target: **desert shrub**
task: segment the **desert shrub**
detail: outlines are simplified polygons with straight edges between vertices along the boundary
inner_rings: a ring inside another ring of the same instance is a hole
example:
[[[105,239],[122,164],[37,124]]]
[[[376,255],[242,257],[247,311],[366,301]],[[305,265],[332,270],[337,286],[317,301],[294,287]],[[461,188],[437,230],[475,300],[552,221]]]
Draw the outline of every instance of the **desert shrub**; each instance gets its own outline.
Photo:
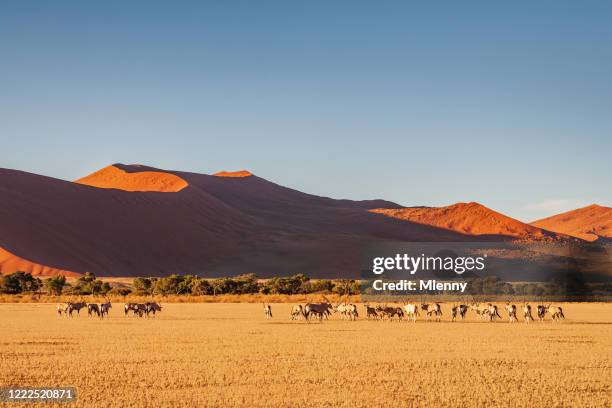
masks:
[[[44,285],[50,294],[59,296],[63,293],[64,287],[67,285],[65,276],[56,275],[58,276],[53,276],[49,278],[44,281]]]
[[[234,278],[231,280],[235,281],[234,290],[233,294],[248,294],[259,293],[260,287],[255,274],[244,274],[246,275],[241,275]]]
[[[359,294],[360,291],[359,282],[353,280],[344,279],[340,280],[333,281],[333,293],[336,293],[342,296],[347,295],[352,295]]]
[[[42,286],[42,281],[39,279],[34,277],[29,273],[18,271],[11,274],[0,277],[0,293],[13,294],[17,294],[25,292],[37,292]]]
[[[206,279],[197,278],[191,281],[190,290],[191,294],[198,296],[207,295],[213,295],[213,288],[211,284]]]
[[[132,293],[132,290],[128,288],[124,288],[114,287],[109,292],[109,294],[113,295],[126,296]]]
[[[265,293],[278,294],[286,294],[290,295],[302,293],[302,289],[305,283],[309,281],[309,278],[302,274],[298,274],[288,278],[281,278],[277,277],[270,279],[264,284],[263,288],[265,288]]]
[[[154,280],[150,278],[137,278],[133,280],[133,285],[135,293],[139,295],[151,295],[153,291],[153,282]]]
[[[112,288],[108,282],[104,282],[96,278],[94,274],[90,272],[86,272],[86,273],[79,277],[75,283],[71,290],[72,294],[79,295],[106,295]]]

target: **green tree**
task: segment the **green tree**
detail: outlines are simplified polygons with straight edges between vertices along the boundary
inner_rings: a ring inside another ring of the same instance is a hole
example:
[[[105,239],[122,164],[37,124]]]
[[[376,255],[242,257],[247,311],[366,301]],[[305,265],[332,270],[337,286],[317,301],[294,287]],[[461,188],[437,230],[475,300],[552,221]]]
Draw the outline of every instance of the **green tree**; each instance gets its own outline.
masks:
[[[150,278],[136,278],[133,282],[133,286],[136,293],[136,294],[141,295],[151,295],[153,290],[153,280]]]
[[[110,290],[110,293],[116,294],[122,296],[126,296],[131,293],[132,293],[132,290],[128,288],[123,288],[115,287]]]
[[[213,289],[211,284],[206,280],[201,278],[197,278],[191,281],[190,290],[191,294],[200,296],[203,295],[209,295],[213,294]]]
[[[241,275],[233,279],[235,283],[235,293],[240,294],[247,294],[258,293],[260,289],[260,286],[258,282],[255,274],[247,274]]]
[[[0,277],[0,293],[16,294],[26,292],[37,292],[42,286],[42,281],[39,279],[34,277],[29,273],[18,271],[11,274]]]
[[[56,275],[58,276],[53,276],[45,280],[44,284],[48,291],[52,294],[57,296],[61,295],[63,290],[66,285],[66,280],[65,276]]]

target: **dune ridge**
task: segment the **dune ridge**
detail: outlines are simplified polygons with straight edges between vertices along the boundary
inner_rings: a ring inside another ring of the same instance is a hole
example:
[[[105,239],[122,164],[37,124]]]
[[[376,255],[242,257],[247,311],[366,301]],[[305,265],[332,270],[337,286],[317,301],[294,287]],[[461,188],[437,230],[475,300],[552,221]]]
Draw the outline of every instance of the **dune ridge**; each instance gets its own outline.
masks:
[[[589,241],[594,241],[612,238],[612,208],[594,204],[588,206],[552,216],[529,223],[534,226],[569,235]]]
[[[228,178],[212,175],[165,170],[139,165],[114,164],[74,183],[16,170],[0,169],[0,246],[3,250],[0,266],[1,273],[10,273],[16,268],[41,274],[81,274],[88,271],[100,276],[117,277],[142,276],[164,276],[175,273],[215,277],[254,273],[263,278],[305,273],[314,278],[358,277],[364,248],[379,243],[450,242],[512,242],[518,240],[562,240],[568,237],[525,224],[476,203],[462,203],[440,208],[418,207],[406,208],[392,202],[381,200],[354,201],[317,196],[282,186],[254,175]]]
[[[214,176],[220,177],[235,178],[249,177],[254,175],[249,171],[247,170],[242,170],[238,171],[221,171],[214,174]]]
[[[76,180],[75,183],[101,188],[112,189],[116,189],[133,192],[176,192],[180,191],[189,185],[186,181],[175,175],[167,172],[155,171],[128,172],[116,165],[110,165],[87,176]],[[138,169],[139,165],[132,165],[132,168]]]
[[[32,262],[17,256],[0,247],[0,275],[13,273],[18,271],[30,273],[34,276],[51,276],[55,275],[74,276],[79,276],[80,274],[72,271],[68,271]]]
[[[475,202],[459,203],[443,207],[414,207],[395,209],[388,209],[382,208],[369,210],[373,212],[399,219],[437,227],[458,232],[464,234],[479,236],[484,235],[502,235],[527,240],[549,240],[558,238],[557,234],[527,224],[502,214]]]
[[[359,252],[363,244],[382,240],[405,241],[459,241],[469,239],[447,231],[417,224],[412,224],[371,213],[367,209],[382,207],[395,208],[397,204],[382,200],[352,201],[316,196],[281,186],[256,176],[236,177],[229,184],[227,178],[211,175],[164,170],[138,165],[114,164],[74,183],[11,169],[0,169],[0,246],[15,256],[54,269],[79,273],[92,272],[99,276],[164,276],[174,273],[213,276],[231,276],[243,273],[257,273],[261,278],[307,272],[312,277],[339,277],[353,275],[359,270]],[[157,179],[149,180],[151,174],[172,182],[169,188]]]

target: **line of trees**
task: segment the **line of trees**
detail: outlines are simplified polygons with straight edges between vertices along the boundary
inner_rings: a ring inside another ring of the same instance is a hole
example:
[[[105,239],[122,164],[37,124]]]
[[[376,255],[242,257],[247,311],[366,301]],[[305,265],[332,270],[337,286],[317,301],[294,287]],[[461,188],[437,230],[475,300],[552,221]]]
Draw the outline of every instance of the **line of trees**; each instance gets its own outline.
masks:
[[[104,295],[110,292],[112,288],[108,282],[104,282],[96,278],[94,274],[88,272],[78,278],[72,285],[67,282],[65,276],[58,275],[42,280],[33,276],[29,273],[18,271],[11,274],[0,276],[0,293],[5,294],[40,293],[44,288],[49,294],[56,295],[66,294],[83,295]]]
[[[246,274],[231,278],[206,279],[192,275],[175,275],[159,278],[136,278],[133,282],[133,288],[136,295],[151,295],[155,294],[164,295],[210,295],[235,294],[283,294],[290,295],[315,293],[319,292],[326,293],[336,293],[342,295],[351,295],[359,293],[359,282],[354,280],[311,280],[303,274],[299,274],[288,277],[277,277],[261,282],[257,278],[254,274]]]
[[[0,294],[41,293],[43,289],[51,295],[103,295],[112,294],[125,296],[131,293],[138,295],[208,295],[272,294],[289,295],[319,293],[346,295],[366,293],[371,289],[367,283],[349,279],[329,280],[322,279],[312,280],[301,273],[290,277],[276,277],[261,282],[253,273],[230,278],[207,279],[193,275],[171,275],[167,277],[134,278],[132,288],[120,285],[113,286],[109,283],[96,278],[93,273],[85,273],[71,284],[67,282],[65,276],[53,276],[43,280],[25,272],[18,271],[11,274],[0,276]],[[612,282],[587,284],[574,276],[561,276],[544,283],[512,283],[506,282],[495,276],[468,279],[467,294],[475,295],[482,294],[533,296],[540,296],[564,294],[573,296],[608,295],[612,292]]]
[[[310,280],[307,276],[300,274],[289,277],[278,277],[260,282],[254,274],[248,274],[230,278],[205,279],[194,275],[171,275],[167,277],[134,278],[132,288],[115,286],[96,278],[94,274],[88,272],[82,275],[71,284],[67,282],[65,276],[52,276],[43,281],[26,272],[16,272],[8,275],[0,276],[0,294],[40,293],[44,289],[51,295],[99,295],[116,294],[125,296],[131,293],[139,295],[217,295],[230,294],[234,295],[247,294],[281,294],[288,295],[318,293],[336,293],[342,295],[353,295],[359,293],[359,282],[354,280]]]

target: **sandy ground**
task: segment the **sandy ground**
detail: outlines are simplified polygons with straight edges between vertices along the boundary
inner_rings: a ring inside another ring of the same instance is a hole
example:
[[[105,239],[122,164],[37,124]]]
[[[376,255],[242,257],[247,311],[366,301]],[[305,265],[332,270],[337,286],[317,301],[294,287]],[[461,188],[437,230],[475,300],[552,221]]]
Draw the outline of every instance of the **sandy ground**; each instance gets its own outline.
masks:
[[[453,406],[508,406],[525,407],[610,406],[612,402],[612,304],[565,304],[565,323],[510,324],[506,321],[491,323],[472,320],[460,323],[442,322],[393,323],[361,319],[356,322],[341,321],[337,316],[321,324],[289,321],[290,304],[273,305],[273,320],[264,321],[262,306],[255,304],[163,304],[164,311],[157,318],[145,319],[123,316],[122,305],[116,304],[109,319],[88,318],[86,312],[77,318],[59,318],[52,304],[0,304],[0,386],[75,386],[79,401],[69,406],[105,407],[190,406],[300,407]],[[446,320],[449,314],[448,305],[443,305]]]

